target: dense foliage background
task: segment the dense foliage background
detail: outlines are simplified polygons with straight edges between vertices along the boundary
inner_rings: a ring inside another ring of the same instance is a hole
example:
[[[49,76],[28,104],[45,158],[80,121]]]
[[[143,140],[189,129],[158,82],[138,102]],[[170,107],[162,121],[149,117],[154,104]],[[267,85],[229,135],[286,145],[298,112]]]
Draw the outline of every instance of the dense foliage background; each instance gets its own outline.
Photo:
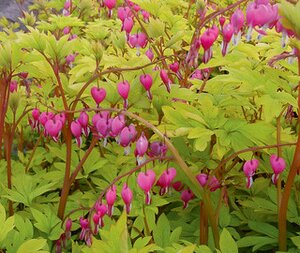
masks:
[[[22,11],[21,24],[11,23],[4,18],[0,20],[0,141],[0,252],[223,252],[300,252],[299,190],[300,146],[298,135],[300,52],[300,4],[292,1],[279,3],[267,0],[241,1],[127,0],[34,0],[28,11]],[[17,1],[21,10],[23,1]]]

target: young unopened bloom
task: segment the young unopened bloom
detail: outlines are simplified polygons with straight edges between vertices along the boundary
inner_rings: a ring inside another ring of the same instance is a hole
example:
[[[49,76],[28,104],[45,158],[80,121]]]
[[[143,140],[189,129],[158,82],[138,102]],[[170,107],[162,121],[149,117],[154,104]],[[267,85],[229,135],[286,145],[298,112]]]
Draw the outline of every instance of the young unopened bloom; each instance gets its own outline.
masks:
[[[18,82],[16,80],[12,80],[10,83],[9,90],[11,93],[16,92],[17,92],[18,86]]]
[[[126,210],[127,214],[129,214],[131,209],[131,206],[133,195],[131,190],[126,183],[124,183],[121,193],[122,199],[125,205],[125,207],[124,207]]]
[[[185,189],[187,190],[182,191],[181,195],[181,199],[183,202],[183,209],[187,208],[188,206],[189,201],[194,198],[194,194],[193,193],[190,189]]]
[[[270,157],[270,162],[272,169],[274,173],[272,176],[272,181],[275,185],[276,184],[280,175],[284,170],[286,166],[285,160],[283,158],[279,157],[274,154],[273,153]]]
[[[144,10],[141,10],[141,13],[143,17],[144,22],[149,22],[150,13]]]
[[[160,191],[160,195],[163,195],[167,193],[170,186],[172,182],[176,176],[177,173],[175,168],[171,167],[169,168],[163,172],[157,182],[157,185],[161,187]]]
[[[106,95],[106,90],[103,88],[93,87],[91,90],[91,94],[93,98],[97,105],[98,105],[105,99]]]
[[[151,62],[152,61],[154,57],[154,56],[153,52],[151,48],[149,48],[146,52],[145,54],[148,58]]]
[[[170,86],[171,84],[171,80],[170,80],[166,71],[167,70],[161,69],[160,71],[160,75],[161,79],[165,85],[167,89],[167,90],[170,94],[171,86]]]
[[[243,167],[243,169],[244,173],[247,178],[246,180],[247,184],[247,188],[250,188],[252,186],[253,182],[253,177],[257,168],[259,164],[259,161],[256,159],[251,159],[253,160],[246,161]]]
[[[146,198],[145,202],[147,205],[151,204],[151,196],[150,191],[153,186],[154,185],[156,176],[154,171],[150,169],[145,172],[141,172],[138,174],[137,181],[137,182],[139,186],[144,192],[146,196]]]
[[[116,186],[114,185],[108,189],[105,196],[106,196],[107,206],[108,204],[108,209],[107,213],[110,218],[113,214],[113,208],[116,198]]]
[[[71,126],[71,131],[73,135],[76,139],[77,146],[80,147],[82,143],[81,132],[82,134],[82,128],[81,124],[77,121],[72,121]]]

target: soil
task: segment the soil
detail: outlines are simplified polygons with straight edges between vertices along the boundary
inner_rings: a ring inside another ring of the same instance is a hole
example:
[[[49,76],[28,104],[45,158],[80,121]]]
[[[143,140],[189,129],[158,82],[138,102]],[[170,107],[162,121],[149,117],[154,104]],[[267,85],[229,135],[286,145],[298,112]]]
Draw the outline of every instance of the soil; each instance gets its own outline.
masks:
[[[21,14],[20,9],[17,4],[15,0],[0,0],[0,18],[4,16],[10,20],[15,21],[17,21]],[[34,2],[31,0],[23,0],[24,3],[22,8],[24,9],[32,2]]]

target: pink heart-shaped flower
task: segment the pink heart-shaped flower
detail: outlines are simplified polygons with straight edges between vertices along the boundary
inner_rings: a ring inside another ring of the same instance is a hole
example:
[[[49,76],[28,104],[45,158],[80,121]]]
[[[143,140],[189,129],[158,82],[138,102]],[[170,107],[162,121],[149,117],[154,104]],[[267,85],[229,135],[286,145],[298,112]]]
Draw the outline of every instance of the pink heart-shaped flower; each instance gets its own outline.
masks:
[[[103,88],[93,87],[91,90],[91,94],[93,98],[97,105],[98,105],[105,99],[106,95],[106,90]]]

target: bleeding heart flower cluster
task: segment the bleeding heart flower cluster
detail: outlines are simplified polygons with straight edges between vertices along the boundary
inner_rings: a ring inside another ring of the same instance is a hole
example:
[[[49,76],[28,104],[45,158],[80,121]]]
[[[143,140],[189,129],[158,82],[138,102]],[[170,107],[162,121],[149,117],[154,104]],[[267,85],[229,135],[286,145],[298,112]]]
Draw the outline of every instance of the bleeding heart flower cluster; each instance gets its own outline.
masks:
[[[141,9],[140,6],[130,1],[125,1],[125,3],[123,7],[119,7],[117,13],[119,19],[121,20],[122,24],[121,31],[125,31],[128,44],[131,48],[136,48],[137,50],[137,55],[141,55],[139,49],[141,48],[145,48],[148,42],[148,40],[146,34],[142,32],[134,34],[130,34],[134,25],[134,16],[137,15],[141,14],[143,18],[144,22],[149,22],[149,20],[150,14],[146,11]]]
[[[66,117],[64,113],[55,114],[51,112],[41,112],[36,108],[32,110],[32,118],[29,118],[29,123],[32,128],[33,129],[38,131],[39,133],[41,130],[41,125],[43,128],[43,132],[45,137],[52,137],[52,138],[56,143],[61,135],[61,131],[66,122]]]
[[[275,184],[277,184],[278,179],[280,175],[284,170],[286,166],[285,160],[283,158],[279,157],[274,154],[273,153],[270,157],[270,161],[271,167],[274,173],[272,176],[272,182]],[[249,188],[252,186],[253,182],[253,177],[259,165],[259,161],[256,159],[252,159],[247,161],[246,161],[243,166],[243,170],[246,177],[246,187]]]
[[[269,0],[256,0],[249,3],[246,10],[246,14],[245,15],[241,9],[237,9],[231,16],[227,23],[226,18],[222,16],[219,19],[220,29],[215,25],[206,29],[198,38],[195,38],[186,57],[186,62],[189,66],[198,67],[198,55],[200,47],[202,46],[204,50],[202,61],[203,63],[207,63],[213,56],[212,49],[213,44],[216,42],[219,35],[219,30],[223,38],[222,41],[221,51],[223,56],[227,54],[230,42],[233,41],[236,46],[241,38],[242,32],[247,29],[245,25],[249,28],[246,34],[246,41],[251,41],[253,30],[259,33],[258,39],[267,34],[265,30],[275,28],[278,33],[282,32],[282,46],[285,47],[287,37],[291,37],[295,36],[294,32],[285,28],[282,26],[281,17],[278,12],[278,4],[271,4]],[[205,11],[203,11],[204,15]]]

